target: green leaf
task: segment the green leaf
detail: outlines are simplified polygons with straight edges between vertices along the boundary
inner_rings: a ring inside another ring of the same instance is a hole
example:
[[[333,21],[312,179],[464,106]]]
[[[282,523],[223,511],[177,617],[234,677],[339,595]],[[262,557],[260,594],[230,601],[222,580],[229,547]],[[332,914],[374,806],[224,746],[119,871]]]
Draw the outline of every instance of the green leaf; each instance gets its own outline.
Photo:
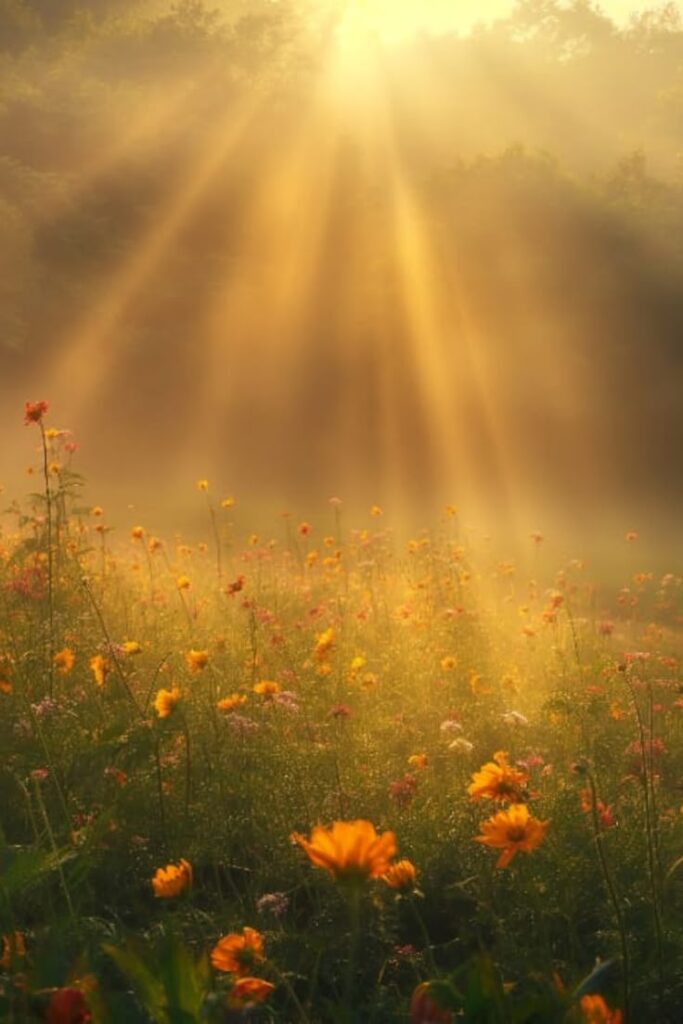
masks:
[[[102,945],[103,951],[114,960],[119,969],[131,985],[137,997],[155,1024],[171,1024],[163,983],[147,965],[146,961],[150,961],[149,950],[130,939],[124,948],[107,943]]]

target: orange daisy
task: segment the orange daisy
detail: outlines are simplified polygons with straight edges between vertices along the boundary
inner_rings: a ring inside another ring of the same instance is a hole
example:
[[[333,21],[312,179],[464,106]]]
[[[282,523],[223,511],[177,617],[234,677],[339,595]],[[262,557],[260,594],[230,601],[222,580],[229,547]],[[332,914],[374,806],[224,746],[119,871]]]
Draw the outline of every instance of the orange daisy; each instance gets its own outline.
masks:
[[[246,926],[241,933],[231,933],[220,939],[211,952],[211,961],[215,969],[243,976],[248,975],[255,965],[264,960],[262,935],[256,930]]]
[[[475,841],[503,850],[496,864],[496,868],[506,868],[518,851],[531,852],[543,842],[549,821],[543,822],[530,815],[527,805],[517,803],[510,806],[507,810],[499,812],[481,824],[482,835],[475,837]]]
[[[528,779],[527,774],[514,768],[509,765],[506,752],[500,751],[493,755],[493,761],[484,764],[479,771],[472,775],[472,782],[468,787],[468,792],[471,800],[490,799],[502,802],[507,802],[519,803],[523,795],[523,791]]]
[[[314,827],[309,840],[296,832],[290,837],[303,848],[314,866],[324,868],[338,881],[382,877],[389,869],[391,860],[397,849],[395,835],[389,831],[378,835],[373,824],[365,820],[335,821],[329,829],[319,825]]]

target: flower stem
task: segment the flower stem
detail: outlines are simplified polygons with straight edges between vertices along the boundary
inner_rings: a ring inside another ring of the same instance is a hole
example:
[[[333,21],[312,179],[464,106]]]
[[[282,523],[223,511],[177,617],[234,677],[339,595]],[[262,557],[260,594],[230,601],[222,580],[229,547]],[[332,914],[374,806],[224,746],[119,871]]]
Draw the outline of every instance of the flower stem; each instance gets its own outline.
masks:
[[[591,793],[591,816],[596,846],[603,876],[612,904],[619,932],[622,961],[622,991],[624,1024],[629,1024],[629,1012],[630,974],[628,944],[625,923],[618,895],[613,881],[604,847],[604,842],[600,826],[597,807],[597,795],[594,777],[589,770],[585,770]]]

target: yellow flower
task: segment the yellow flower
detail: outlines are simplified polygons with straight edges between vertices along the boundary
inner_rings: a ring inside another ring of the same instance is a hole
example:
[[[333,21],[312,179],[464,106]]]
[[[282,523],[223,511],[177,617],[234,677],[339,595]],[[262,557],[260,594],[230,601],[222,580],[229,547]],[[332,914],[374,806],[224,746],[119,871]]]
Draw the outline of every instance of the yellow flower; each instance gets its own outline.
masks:
[[[144,527],[137,525],[139,526],[134,526],[131,530],[131,538],[134,540],[139,540],[143,539],[144,535]]]
[[[217,703],[217,708],[224,712],[230,712],[241,706],[247,702],[247,697],[238,693],[234,693],[229,696],[221,699]]]
[[[276,681],[268,680],[262,680],[254,685],[253,688],[254,693],[264,696],[271,696],[277,694],[281,691],[281,687]]]
[[[235,498],[230,496],[231,497],[224,498],[221,502],[221,507],[225,509],[229,509],[235,506]]]
[[[185,575],[180,575],[176,581],[176,585],[179,590],[186,590],[190,588],[191,582],[189,578]]]
[[[263,936],[256,930],[246,926],[241,933],[231,933],[220,939],[211,952],[211,961],[214,967],[218,970],[243,976],[248,975],[255,965],[264,960],[263,945]]]
[[[129,656],[138,654],[142,652],[142,647],[140,643],[136,641],[125,641],[122,645],[122,650],[124,654]]]
[[[496,752],[492,762],[485,763],[480,770],[472,775],[472,782],[467,789],[472,801],[484,798],[500,801],[519,802],[523,794],[523,788],[528,780],[528,775],[509,766],[506,752]]]
[[[412,767],[420,769],[425,769],[428,764],[428,756],[424,753],[412,754],[408,759],[408,764]]]
[[[92,657],[89,662],[89,666],[93,673],[95,681],[98,686],[103,687],[106,681],[107,676],[111,670],[110,664],[103,656],[98,654]]]
[[[187,666],[190,672],[197,673],[201,671],[208,665],[209,659],[209,654],[208,650],[198,650],[192,649],[186,653],[185,658]]]
[[[100,506],[95,506],[90,509],[90,514],[94,517],[101,517],[104,512],[103,508]]]
[[[511,805],[507,810],[499,812],[481,824],[482,835],[475,837],[475,841],[503,850],[496,864],[496,868],[506,868],[518,851],[531,852],[543,842],[549,821],[543,822],[530,815],[527,805],[517,803]]]
[[[327,657],[335,645],[335,635],[333,627],[330,627],[321,633],[316,635],[315,654],[319,661],[326,661]]]
[[[402,859],[390,865],[386,872],[382,875],[382,879],[392,888],[401,890],[402,889],[414,888],[417,876],[417,872],[415,867],[409,859]]]
[[[383,511],[381,507],[375,504],[370,507],[370,515],[373,517],[379,517],[383,515]]]
[[[197,481],[197,489],[204,492],[207,492],[209,488],[209,483],[207,479],[201,479]]]
[[[314,826],[309,840],[296,832],[290,837],[303,848],[314,866],[326,869],[336,881],[377,878],[385,874],[390,866],[390,861],[397,849],[394,832],[388,831],[378,835],[373,824],[365,820],[335,821],[329,829],[322,826]]]
[[[0,965],[4,970],[9,971],[17,960],[25,958],[26,952],[24,935],[20,932],[15,932],[2,936],[2,953],[0,956]]]
[[[66,675],[72,670],[75,663],[75,656],[73,652],[70,648],[65,648],[54,655],[53,662],[55,666],[61,675]]]
[[[453,656],[445,656],[441,661],[441,667],[443,671],[450,671],[454,669],[457,665],[457,658]]]
[[[182,695],[180,690],[175,686],[171,691],[161,688],[155,697],[154,706],[159,718],[163,719],[169,717],[181,699]]]
[[[155,895],[159,898],[171,898],[177,896],[190,886],[192,882],[192,868],[188,860],[182,859],[177,865],[171,864],[157,870],[151,882]]]
[[[243,1008],[265,1001],[276,988],[273,984],[260,978],[250,977],[243,977],[236,980],[229,993],[228,1000],[230,1008]]]

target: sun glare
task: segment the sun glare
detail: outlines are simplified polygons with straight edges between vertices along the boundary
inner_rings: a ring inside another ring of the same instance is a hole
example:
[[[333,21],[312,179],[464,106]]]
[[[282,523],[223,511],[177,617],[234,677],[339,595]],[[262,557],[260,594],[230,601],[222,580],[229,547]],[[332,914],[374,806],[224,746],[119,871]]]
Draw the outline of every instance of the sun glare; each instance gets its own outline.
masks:
[[[363,36],[371,35],[384,44],[398,43],[420,32],[448,32],[467,28],[483,11],[482,7],[471,3],[453,2],[449,0],[433,0],[421,3],[417,0],[350,0],[337,5],[341,12],[340,37],[346,45],[353,46],[362,42]]]

